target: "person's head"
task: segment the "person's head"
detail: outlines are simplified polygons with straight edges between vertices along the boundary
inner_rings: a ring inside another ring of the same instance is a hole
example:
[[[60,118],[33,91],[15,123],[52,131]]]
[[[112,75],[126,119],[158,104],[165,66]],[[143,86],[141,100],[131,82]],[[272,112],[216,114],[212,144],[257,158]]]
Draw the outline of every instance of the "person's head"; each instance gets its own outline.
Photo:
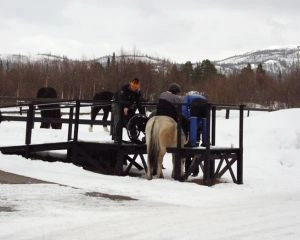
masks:
[[[179,94],[181,92],[181,88],[179,84],[175,83],[171,83],[169,86],[169,87],[168,91],[174,94]]]
[[[130,80],[129,84],[130,90],[134,91],[135,92],[139,90],[140,88],[140,82],[138,78],[133,78],[135,79]]]

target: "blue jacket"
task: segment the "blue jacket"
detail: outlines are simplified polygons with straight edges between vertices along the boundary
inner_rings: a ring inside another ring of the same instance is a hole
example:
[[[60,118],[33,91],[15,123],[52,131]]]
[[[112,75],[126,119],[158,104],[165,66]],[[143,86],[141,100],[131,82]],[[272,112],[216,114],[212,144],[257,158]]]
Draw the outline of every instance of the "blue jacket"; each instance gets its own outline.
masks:
[[[187,95],[185,96],[183,101],[182,112],[183,116],[184,116],[189,119],[190,118],[191,104],[193,100],[197,99],[201,99],[205,101],[209,100],[205,97],[206,96],[193,94],[191,95]]]

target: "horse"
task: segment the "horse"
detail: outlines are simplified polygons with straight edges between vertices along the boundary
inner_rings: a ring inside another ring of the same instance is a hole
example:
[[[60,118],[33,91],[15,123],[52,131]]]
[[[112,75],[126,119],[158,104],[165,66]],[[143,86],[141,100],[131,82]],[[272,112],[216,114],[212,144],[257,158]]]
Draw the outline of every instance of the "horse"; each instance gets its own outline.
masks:
[[[177,125],[176,121],[172,118],[168,116],[164,116],[160,115],[161,116],[154,116],[149,119],[146,125],[146,134],[147,156],[147,162],[148,166],[147,173],[147,177],[150,181],[157,170],[158,178],[164,178],[162,170],[163,166],[163,159],[168,147],[177,147]],[[184,174],[183,169],[184,164],[184,160],[182,157],[180,166],[181,170],[181,177]],[[183,146],[186,140],[185,136],[182,131],[181,138],[181,145]],[[172,157],[173,165],[172,176],[174,179],[174,170],[175,156],[173,153]]]
[[[104,121],[103,123],[103,127],[106,132],[110,132],[109,131],[107,127],[107,121],[109,113],[112,111],[111,103],[109,103],[106,105],[99,105],[94,101],[107,101],[107,102],[112,100],[114,95],[112,92],[108,91],[103,91],[95,94],[93,98],[93,104],[91,108],[91,123],[89,129],[90,132],[94,131],[93,130],[93,124],[97,116],[97,115],[101,109],[103,110],[103,114],[102,121]]]
[[[38,107],[41,111],[41,116],[42,120],[41,123],[40,128],[50,128],[50,126],[54,129],[61,129],[62,127],[62,123],[58,123],[50,122],[43,121],[44,118],[52,118],[61,119],[61,113],[59,104],[48,104],[44,102],[39,102],[45,104],[39,104]],[[57,93],[55,89],[51,87],[43,87],[38,90],[37,94],[37,98],[52,98],[57,99]]]

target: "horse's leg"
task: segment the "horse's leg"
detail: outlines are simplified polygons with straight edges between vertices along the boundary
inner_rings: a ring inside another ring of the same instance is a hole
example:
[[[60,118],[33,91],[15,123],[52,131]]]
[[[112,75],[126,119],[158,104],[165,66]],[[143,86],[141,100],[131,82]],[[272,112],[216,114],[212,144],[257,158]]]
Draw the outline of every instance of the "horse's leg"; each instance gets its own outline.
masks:
[[[148,180],[152,180],[153,176],[153,167],[149,158],[149,154],[148,153],[147,160],[147,178]]]
[[[107,126],[107,121],[109,113],[109,108],[105,107],[102,108],[104,113],[103,112],[103,117],[102,119],[103,123],[103,127],[104,131],[109,132],[109,130]]]
[[[100,111],[100,107],[98,106],[92,106],[91,109],[91,122],[89,130],[91,133],[93,130],[93,124],[99,111]]]
[[[89,132],[92,132],[93,130],[93,111],[94,107],[92,105],[91,107],[91,114],[90,112],[91,116],[91,122],[89,128]]]
[[[163,158],[165,154],[164,152],[160,152],[158,156],[157,163],[157,172],[158,178],[164,178],[162,170],[163,164]]]
[[[50,123],[43,121],[43,119],[49,117],[48,115],[49,115],[47,110],[41,110],[41,116],[42,120],[41,123],[40,128],[45,128],[49,129],[50,127]]]
[[[54,109],[52,110],[51,111],[51,117],[55,119],[61,119],[61,113],[60,109]],[[52,128],[55,129],[61,129],[62,127],[62,123],[56,123],[52,122],[51,125]]]
[[[186,158],[181,158],[180,161],[180,166],[179,164],[180,168],[180,177],[183,177],[184,175],[185,159]],[[171,177],[174,178],[175,176],[175,170],[174,172],[176,158],[175,154],[172,154],[172,160],[173,166],[172,173]]]
[[[181,175],[179,176],[183,177],[184,175],[184,170],[185,162],[185,158],[181,158],[181,165],[180,163],[181,170],[180,168]]]

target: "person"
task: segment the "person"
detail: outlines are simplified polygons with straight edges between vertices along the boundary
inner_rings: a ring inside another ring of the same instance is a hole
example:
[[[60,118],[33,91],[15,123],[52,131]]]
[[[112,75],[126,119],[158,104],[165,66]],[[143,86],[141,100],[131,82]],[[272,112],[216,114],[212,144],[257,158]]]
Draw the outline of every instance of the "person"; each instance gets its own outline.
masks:
[[[140,80],[137,78],[133,78],[135,79],[130,80],[128,84],[123,85],[120,90],[115,93],[114,96],[113,113],[114,118],[113,122],[114,126],[113,125],[112,139],[116,142],[120,141],[119,137],[122,137],[122,127],[126,126],[131,117],[135,115],[136,110],[138,110],[140,114],[145,114],[145,109],[141,103],[143,98],[140,89]]]
[[[189,119],[192,116],[197,116],[204,117],[206,113],[205,110],[206,109],[200,108],[202,109],[198,109],[198,113],[196,113],[197,109],[197,105],[199,106],[208,102],[208,98],[206,97],[204,93],[200,93],[197,91],[191,91],[187,93],[183,100],[182,113],[185,117]],[[192,108],[193,105],[193,110]],[[193,114],[190,113],[192,112]]]
[[[206,95],[204,93],[200,93],[197,91],[191,91],[187,93],[187,94],[184,98],[183,102],[182,113],[188,120],[189,118],[190,126],[189,132],[190,130],[189,139],[189,143],[192,147],[197,146],[199,145],[200,137],[202,131],[202,146],[205,146],[205,133],[204,128],[206,127],[204,123],[207,116],[208,99]],[[191,121],[195,121],[193,122],[191,124]],[[197,128],[196,132],[195,128]],[[198,143],[195,142],[197,141]]]
[[[191,91],[184,97],[182,109],[182,113],[186,118],[190,120],[189,140],[186,146],[194,147],[199,145],[200,138],[201,132],[204,132],[206,128],[206,123],[205,118],[206,120],[208,99],[203,92],[201,94],[197,91]],[[185,163],[185,170],[189,169],[192,161],[190,157],[187,157]],[[199,165],[193,172],[191,176],[197,176],[199,173]],[[202,134],[202,143],[201,146],[205,146],[205,139],[204,139],[205,134]]]
[[[168,116],[172,118],[177,122],[178,122],[178,118],[177,109],[178,106],[183,103],[183,99],[181,98],[183,97],[178,94],[181,92],[181,87],[179,84],[175,83],[171,83],[167,91],[163,92],[160,94],[157,106],[156,115],[163,115]],[[189,123],[185,116],[182,116],[181,119],[182,119],[181,124],[182,129],[187,139],[188,135]]]

